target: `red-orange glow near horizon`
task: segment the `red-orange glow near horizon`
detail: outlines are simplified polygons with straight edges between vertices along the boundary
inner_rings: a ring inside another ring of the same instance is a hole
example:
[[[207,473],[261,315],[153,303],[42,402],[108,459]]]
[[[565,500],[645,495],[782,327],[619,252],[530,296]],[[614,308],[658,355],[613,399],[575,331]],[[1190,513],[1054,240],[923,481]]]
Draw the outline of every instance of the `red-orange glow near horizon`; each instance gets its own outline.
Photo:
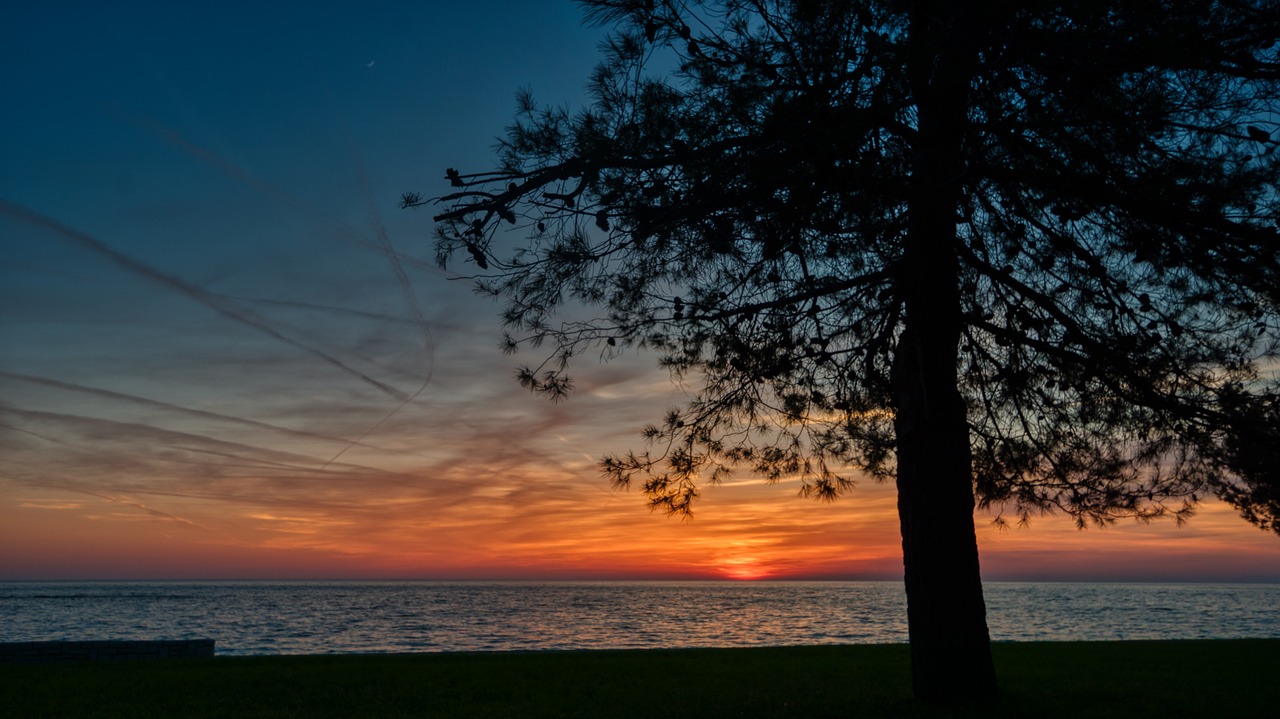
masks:
[[[151,495],[78,494],[0,485],[0,579],[109,578],[701,579],[764,580],[821,578],[900,579],[901,551],[892,485],[865,484],[832,505],[798,498],[793,487],[746,482],[707,489],[694,519],[684,522],[646,511],[640,495],[533,478],[512,490],[491,486],[444,502],[399,495],[370,483],[321,501],[261,501]],[[988,579],[1081,580],[1280,580],[1280,539],[1249,526],[1222,504],[1209,504],[1181,530],[1171,522],[1121,523],[1104,529],[1076,530],[1066,517],[1037,518],[1029,529],[996,530],[983,514],[976,517],[984,576]]]
[[[551,486],[508,505],[490,499],[453,510],[383,500],[373,512],[335,513],[299,505],[284,512],[210,502],[108,499],[50,494],[0,497],[0,578],[444,578],[448,580],[499,580],[505,578],[720,578],[744,581],[795,578],[900,578],[901,553],[891,486],[869,485],[831,506],[800,499],[782,486],[710,488],[697,517],[686,523],[644,511],[643,499],[633,493],[603,494],[593,490],[569,500]],[[1062,517],[1037,519],[1028,530],[997,531],[978,516],[984,577],[1003,580],[1196,578],[1280,581],[1280,540],[1250,527],[1221,505],[1210,505],[1187,527],[1177,528],[1170,522],[1077,531]]]
[[[738,580],[757,580],[771,577],[770,570],[760,565],[760,560],[755,557],[743,557],[736,559],[726,560],[720,568],[721,574],[726,578]]]

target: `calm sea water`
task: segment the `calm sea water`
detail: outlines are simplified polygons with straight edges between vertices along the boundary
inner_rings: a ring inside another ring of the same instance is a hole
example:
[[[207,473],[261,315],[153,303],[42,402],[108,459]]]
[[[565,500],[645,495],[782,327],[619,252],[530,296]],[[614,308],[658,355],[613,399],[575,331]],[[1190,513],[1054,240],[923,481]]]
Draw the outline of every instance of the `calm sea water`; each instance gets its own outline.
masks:
[[[707,647],[906,642],[904,591],[897,582],[789,582],[443,583],[421,582],[130,582],[126,583],[0,582],[0,641],[213,638],[223,655],[377,652]],[[1003,641],[1280,637],[1280,585],[987,583],[986,593],[992,638]]]

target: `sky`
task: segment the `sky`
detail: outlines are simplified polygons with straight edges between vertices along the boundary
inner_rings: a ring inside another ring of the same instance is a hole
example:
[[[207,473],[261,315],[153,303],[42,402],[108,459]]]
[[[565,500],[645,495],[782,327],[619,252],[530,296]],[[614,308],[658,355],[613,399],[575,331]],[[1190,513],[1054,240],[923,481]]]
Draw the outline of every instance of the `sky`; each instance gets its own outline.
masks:
[[[547,103],[579,106],[603,30],[583,25],[573,2],[427,2],[409,3],[8,3],[0,13],[0,517],[0,580],[227,578],[604,579],[900,579],[902,568],[893,487],[867,480],[833,505],[800,498],[794,480],[769,485],[745,472],[705,492],[691,522],[650,512],[638,491],[613,490],[595,467],[600,455],[642,446],[638,431],[684,397],[648,354],[578,362],[576,395],[560,405],[529,395],[514,382],[515,359],[499,352],[498,305],[474,294],[466,277],[434,267],[429,211],[398,209],[401,192],[447,193],[444,169],[486,170],[522,87]],[[1036,517],[1029,528],[995,529],[988,513],[975,517],[986,580],[1280,581],[1280,539],[1250,526],[1221,504],[1207,503],[1189,525],[1127,523],[1079,532],[1065,516]]]

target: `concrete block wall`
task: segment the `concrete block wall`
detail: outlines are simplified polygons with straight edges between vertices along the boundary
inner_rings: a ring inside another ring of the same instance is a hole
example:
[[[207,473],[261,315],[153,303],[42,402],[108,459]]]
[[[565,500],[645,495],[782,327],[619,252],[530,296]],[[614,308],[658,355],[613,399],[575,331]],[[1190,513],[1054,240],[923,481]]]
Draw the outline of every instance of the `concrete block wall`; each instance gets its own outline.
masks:
[[[51,641],[0,643],[0,663],[112,662],[172,658],[213,657],[215,641],[211,639],[192,639],[188,640],[158,640]]]

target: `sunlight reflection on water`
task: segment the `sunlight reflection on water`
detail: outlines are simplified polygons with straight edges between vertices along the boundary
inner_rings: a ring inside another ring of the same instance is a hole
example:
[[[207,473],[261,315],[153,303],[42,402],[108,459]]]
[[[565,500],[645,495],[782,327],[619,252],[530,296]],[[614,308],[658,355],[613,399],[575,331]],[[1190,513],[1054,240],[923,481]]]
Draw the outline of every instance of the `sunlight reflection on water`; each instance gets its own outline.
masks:
[[[216,639],[219,655],[322,653],[716,647],[813,644],[888,643],[907,641],[905,599],[900,584],[892,582],[672,582],[538,583],[329,582],[299,583],[235,582],[174,583],[162,582],[105,583],[0,582],[0,641],[75,639],[156,639],[206,637]],[[986,592],[991,633],[994,640],[1043,640],[1280,637],[1280,585],[989,583]]]

